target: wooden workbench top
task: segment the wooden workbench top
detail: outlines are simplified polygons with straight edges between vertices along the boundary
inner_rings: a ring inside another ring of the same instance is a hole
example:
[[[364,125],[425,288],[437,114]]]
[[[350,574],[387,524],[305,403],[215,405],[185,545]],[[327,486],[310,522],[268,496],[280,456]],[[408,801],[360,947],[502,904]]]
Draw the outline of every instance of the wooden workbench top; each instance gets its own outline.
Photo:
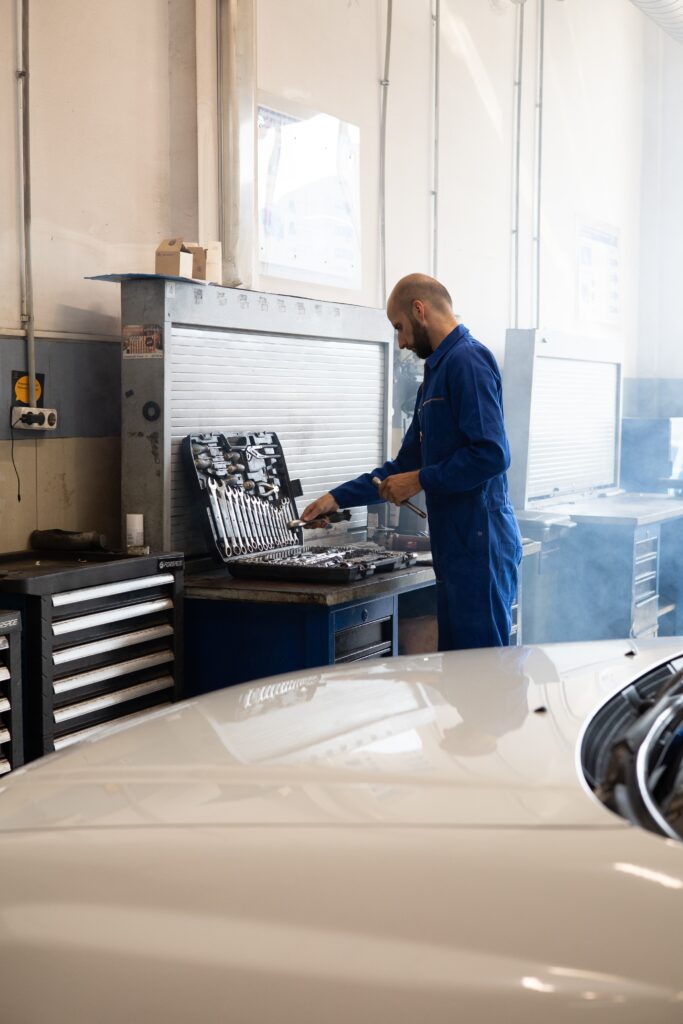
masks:
[[[332,607],[351,602],[369,600],[384,596],[392,596],[415,588],[430,585],[436,581],[432,567],[414,566],[385,573],[377,573],[364,579],[343,584],[238,579],[231,577],[226,569],[218,568],[196,574],[188,573],[185,577],[185,598],[192,599],[288,604],[311,604]]]

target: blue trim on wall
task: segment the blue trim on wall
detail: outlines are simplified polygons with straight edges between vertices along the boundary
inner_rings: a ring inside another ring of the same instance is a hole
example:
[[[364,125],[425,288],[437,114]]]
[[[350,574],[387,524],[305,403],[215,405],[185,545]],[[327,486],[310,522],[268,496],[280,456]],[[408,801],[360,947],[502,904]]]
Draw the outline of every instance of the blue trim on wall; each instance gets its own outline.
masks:
[[[57,437],[107,437],[120,436],[121,422],[120,399],[120,346],[113,342],[51,341],[36,339],[36,372],[46,374],[44,404],[58,410],[58,426],[56,430],[32,435],[25,431],[14,431],[15,439],[25,439],[31,436],[44,438]],[[22,338],[0,338],[0,440],[10,440],[9,413],[12,403],[12,370],[26,370],[26,343]]]

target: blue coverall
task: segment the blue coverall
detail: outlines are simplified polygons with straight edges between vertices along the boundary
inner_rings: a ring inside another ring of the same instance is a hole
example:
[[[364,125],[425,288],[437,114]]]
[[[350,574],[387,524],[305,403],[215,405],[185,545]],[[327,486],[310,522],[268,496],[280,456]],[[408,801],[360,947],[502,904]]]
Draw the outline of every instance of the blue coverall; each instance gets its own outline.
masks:
[[[504,426],[500,372],[492,352],[473,338],[464,325],[457,326],[425,361],[424,379],[417,396],[414,417],[395,459],[330,491],[340,508],[381,502],[371,478],[419,470],[419,480],[426,497],[433,561],[436,576],[439,650],[508,646],[511,626],[511,608],[517,590],[517,571],[522,555],[521,536],[509,498],[506,473],[511,458]]]

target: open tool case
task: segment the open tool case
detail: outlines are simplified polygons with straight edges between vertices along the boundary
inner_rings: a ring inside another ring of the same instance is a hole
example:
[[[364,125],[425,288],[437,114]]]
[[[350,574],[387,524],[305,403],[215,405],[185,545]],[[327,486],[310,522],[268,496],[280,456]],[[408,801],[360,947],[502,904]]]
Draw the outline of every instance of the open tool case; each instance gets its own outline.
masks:
[[[304,528],[289,529],[288,523],[298,518],[295,498],[302,495],[300,483],[290,479],[281,445],[275,432],[263,431],[238,434],[198,434],[185,437],[182,449],[191,490],[197,496],[202,528],[211,553],[236,577],[317,582],[349,582],[372,574],[412,564],[414,556],[367,545],[303,545]]]

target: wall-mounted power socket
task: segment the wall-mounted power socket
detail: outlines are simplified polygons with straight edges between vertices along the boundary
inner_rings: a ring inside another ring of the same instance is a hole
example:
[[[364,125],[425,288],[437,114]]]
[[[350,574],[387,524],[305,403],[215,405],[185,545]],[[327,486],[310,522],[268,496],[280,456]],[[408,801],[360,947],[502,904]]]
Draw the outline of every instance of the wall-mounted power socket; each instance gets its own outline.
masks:
[[[56,430],[58,419],[56,409],[21,406],[13,406],[11,412],[11,428],[39,431]]]

